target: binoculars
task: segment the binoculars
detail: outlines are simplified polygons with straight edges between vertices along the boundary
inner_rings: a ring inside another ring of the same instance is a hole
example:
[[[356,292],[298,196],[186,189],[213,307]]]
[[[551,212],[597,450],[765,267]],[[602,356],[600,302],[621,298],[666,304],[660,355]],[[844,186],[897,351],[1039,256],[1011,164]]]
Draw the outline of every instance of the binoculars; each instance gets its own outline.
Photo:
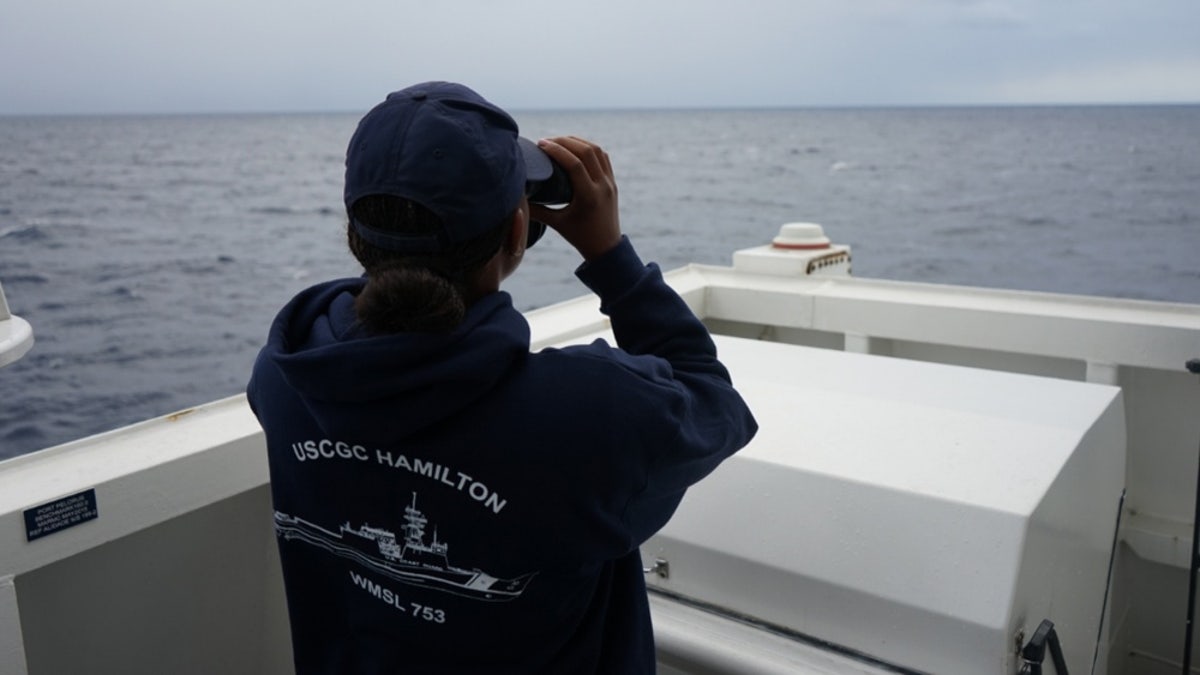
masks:
[[[531,203],[545,205],[565,205],[569,203],[573,194],[571,182],[564,169],[556,162],[546,156],[552,167],[552,173],[548,178],[538,181],[528,181],[526,188],[527,199]],[[543,235],[547,226],[543,223],[530,219],[526,247],[532,247]]]

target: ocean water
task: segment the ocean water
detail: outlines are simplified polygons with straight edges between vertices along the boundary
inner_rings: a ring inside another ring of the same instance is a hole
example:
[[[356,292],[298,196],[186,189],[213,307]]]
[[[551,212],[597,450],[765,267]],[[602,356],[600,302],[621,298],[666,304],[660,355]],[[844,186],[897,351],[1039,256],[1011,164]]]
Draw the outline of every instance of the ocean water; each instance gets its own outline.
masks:
[[[728,264],[732,250],[767,243],[785,221],[819,221],[836,242],[853,245],[857,276],[1200,303],[1200,106],[1145,107],[1078,107],[517,113],[528,137],[573,133],[595,139],[610,152],[618,177],[623,226],[644,257],[669,269],[690,262]],[[12,310],[34,325],[36,346],[24,359],[0,371],[0,458],[13,456],[240,392],[274,313],[292,294],[313,282],[360,273],[345,249],[341,183],[343,152],[359,114],[302,115],[0,118],[0,276]],[[505,285],[523,310],[584,293],[573,275],[576,255],[551,233],[528,254],[521,270]]]

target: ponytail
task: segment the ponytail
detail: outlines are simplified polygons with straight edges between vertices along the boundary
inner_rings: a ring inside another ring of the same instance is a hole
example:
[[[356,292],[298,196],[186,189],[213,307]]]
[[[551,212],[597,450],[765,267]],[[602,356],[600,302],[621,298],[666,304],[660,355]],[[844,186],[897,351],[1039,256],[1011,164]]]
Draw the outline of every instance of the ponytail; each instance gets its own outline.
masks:
[[[354,302],[357,319],[372,333],[426,332],[447,333],[456,328],[464,319],[468,305],[467,288],[484,265],[499,249],[509,228],[499,226],[472,240],[458,244],[438,253],[423,255],[401,254],[374,246],[362,239],[353,227],[348,228],[348,247],[365,269],[368,281]],[[443,225],[434,214],[418,204],[401,198],[384,195],[370,195],[356,201],[351,209],[353,217],[373,228],[388,231],[418,234],[437,232]]]
[[[450,332],[462,322],[466,312],[466,301],[461,288],[449,279],[426,268],[414,266],[386,266],[368,274],[367,282],[355,301],[355,310],[359,320],[371,333],[428,332]]]

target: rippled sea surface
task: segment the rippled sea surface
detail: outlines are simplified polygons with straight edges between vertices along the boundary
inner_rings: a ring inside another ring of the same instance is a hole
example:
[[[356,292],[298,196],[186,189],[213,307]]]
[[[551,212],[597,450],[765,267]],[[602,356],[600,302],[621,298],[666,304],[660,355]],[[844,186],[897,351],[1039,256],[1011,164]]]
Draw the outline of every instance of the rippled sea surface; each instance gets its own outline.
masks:
[[[1200,106],[1085,107],[517,113],[526,137],[578,133],[608,148],[618,175],[623,226],[643,255],[668,269],[691,262],[728,264],[732,250],[767,243],[784,221],[819,221],[836,242],[853,245],[857,276],[1200,303]],[[240,392],[273,314],[292,294],[311,283],[360,271],[345,250],[341,182],[343,153],[359,114],[320,115],[0,118],[0,278],[13,312],[33,323],[37,345],[24,359],[0,371],[0,458],[12,456]],[[574,276],[575,254],[551,234],[529,253],[521,270],[505,286],[524,310],[584,293]]]

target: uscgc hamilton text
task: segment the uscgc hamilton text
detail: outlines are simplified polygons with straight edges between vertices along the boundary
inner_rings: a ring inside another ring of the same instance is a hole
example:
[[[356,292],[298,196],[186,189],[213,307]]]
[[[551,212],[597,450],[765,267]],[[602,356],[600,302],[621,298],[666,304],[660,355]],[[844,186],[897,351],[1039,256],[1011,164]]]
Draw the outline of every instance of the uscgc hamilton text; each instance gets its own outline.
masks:
[[[336,459],[363,462],[374,460],[377,464],[396,469],[401,469],[439,482],[466,494],[498,515],[508,502],[485,484],[464,473],[438,463],[379,449],[369,450],[365,446],[326,439],[292,442],[293,455],[300,462]]]

